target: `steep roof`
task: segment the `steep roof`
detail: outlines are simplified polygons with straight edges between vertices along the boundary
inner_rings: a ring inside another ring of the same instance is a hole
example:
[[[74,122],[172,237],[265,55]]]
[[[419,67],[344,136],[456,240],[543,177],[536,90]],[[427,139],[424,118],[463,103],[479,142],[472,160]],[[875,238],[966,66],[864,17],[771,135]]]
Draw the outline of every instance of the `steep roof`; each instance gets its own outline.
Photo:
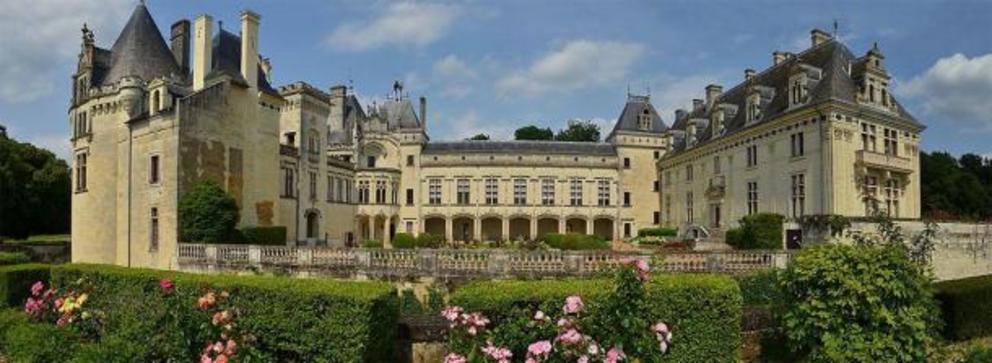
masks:
[[[616,132],[621,131],[660,133],[665,132],[668,128],[656,110],[650,102],[649,96],[629,95],[623,110],[617,120],[613,129],[607,139],[611,139]],[[650,129],[641,129],[639,121],[641,116],[646,113],[651,116],[652,120]]]
[[[113,84],[126,76],[134,76],[146,81],[172,74],[182,74],[180,70],[148,10],[143,3],[139,3],[132,13],[130,18],[115,42],[111,50],[110,61],[110,68],[102,80],[101,85]]]
[[[389,99],[377,106],[377,112],[387,123],[389,129],[416,129],[421,127],[421,122],[414,109],[412,104],[408,98],[402,98],[398,99]]]
[[[212,71],[206,76],[209,78],[220,75],[226,75],[242,82],[246,82],[241,74],[241,37],[223,29],[221,29],[212,41]],[[270,84],[260,66],[256,70],[259,90],[273,94],[279,94]]]
[[[341,129],[334,130],[330,130],[328,137],[330,144],[345,145],[349,145],[353,143],[352,136],[352,131],[357,124],[366,118],[365,113],[358,99],[352,94],[348,94],[345,99],[343,120]]]
[[[423,154],[452,154],[475,153],[512,154],[555,154],[597,156],[616,156],[616,150],[612,144],[596,142],[573,142],[551,141],[456,141],[452,142],[431,142],[426,144],[423,149]]]

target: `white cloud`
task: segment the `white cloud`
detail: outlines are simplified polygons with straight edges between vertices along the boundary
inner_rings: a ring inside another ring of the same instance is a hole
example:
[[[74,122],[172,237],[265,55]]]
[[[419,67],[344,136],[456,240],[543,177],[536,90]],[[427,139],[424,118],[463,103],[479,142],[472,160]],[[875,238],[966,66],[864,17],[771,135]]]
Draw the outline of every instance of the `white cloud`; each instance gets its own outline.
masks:
[[[525,70],[512,73],[497,81],[496,90],[501,96],[520,95],[527,97],[535,97],[550,93],[567,93],[578,89],[608,85],[622,80],[628,73],[635,62],[640,59],[645,52],[645,48],[642,44],[605,41],[574,40],[540,58]]]
[[[433,66],[433,70],[435,81],[441,88],[441,95],[448,98],[457,99],[463,98],[471,93],[473,90],[472,82],[478,77],[478,73],[455,55],[449,55],[436,62]]]
[[[101,46],[107,47],[114,41],[121,26],[134,6],[134,0],[87,1],[83,0],[3,0],[0,4],[0,52],[0,100],[13,103],[34,101],[55,91],[57,82],[69,82],[67,75],[73,71],[73,62],[79,51],[81,40],[80,28],[84,22],[94,31]]]
[[[897,85],[896,94],[921,101],[925,113],[951,121],[977,127],[984,131],[992,131],[992,53],[971,58],[959,53],[938,60],[932,67],[901,85]]]
[[[455,140],[460,140],[468,138],[480,133],[488,135],[491,140],[507,140],[512,139],[513,132],[516,128],[515,126],[504,122],[484,122],[475,110],[471,110],[453,118],[446,118],[440,123],[443,125],[439,134],[440,139]],[[436,130],[437,128],[431,127]]]
[[[409,47],[422,47],[433,43],[447,34],[452,27],[458,15],[462,13],[461,8],[453,5],[439,4],[430,4],[407,2],[397,2],[389,6],[374,19],[363,22],[349,22],[339,25],[327,39],[328,43],[337,49],[349,51],[364,51],[388,46]]]
[[[654,91],[651,95],[651,101],[665,122],[670,126],[674,120],[674,111],[680,108],[687,110],[691,109],[692,99],[700,99],[705,98],[705,87],[710,84],[724,84],[724,91],[728,91],[732,84],[721,82],[728,80],[728,72],[717,72],[717,73],[682,76],[664,75],[658,77],[652,82]]]

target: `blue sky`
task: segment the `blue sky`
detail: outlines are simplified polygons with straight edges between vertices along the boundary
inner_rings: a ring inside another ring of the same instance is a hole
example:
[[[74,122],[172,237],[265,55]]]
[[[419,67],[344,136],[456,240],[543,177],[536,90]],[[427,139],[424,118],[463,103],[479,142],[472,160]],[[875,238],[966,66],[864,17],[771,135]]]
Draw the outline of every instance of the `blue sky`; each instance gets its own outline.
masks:
[[[773,50],[799,51],[809,46],[809,31],[816,27],[830,31],[836,18],[841,39],[859,56],[877,40],[894,81],[894,95],[929,127],[924,135],[924,149],[992,154],[992,144],[985,141],[992,135],[992,32],[988,25],[992,1],[674,1],[530,1],[410,2],[372,1],[236,1],[147,0],[148,6],[161,29],[166,30],[173,21],[208,12],[226,28],[237,32],[239,12],[247,7],[262,15],[260,49],[272,61],[276,86],[299,80],[324,88],[352,80],[357,93],[367,102],[387,95],[394,80],[403,80],[411,97],[428,96],[429,132],[434,140],[465,138],[481,131],[497,138],[508,138],[516,127],[532,123],[557,128],[574,118],[595,120],[607,132],[623,107],[628,87],[635,93],[649,93],[668,124],[675,109],[703,96],[703,86],[713,82],[729,88],[742,80],[744,68],[764,69],[770,65]],[[69,81],[79,49],[81,23],[88,22],[100,45],[109,49],[137,1],[133,0],[3,0],[0,7],[0,121],[13,136],[68,154],[68,123],[65,117],[69,94]]]

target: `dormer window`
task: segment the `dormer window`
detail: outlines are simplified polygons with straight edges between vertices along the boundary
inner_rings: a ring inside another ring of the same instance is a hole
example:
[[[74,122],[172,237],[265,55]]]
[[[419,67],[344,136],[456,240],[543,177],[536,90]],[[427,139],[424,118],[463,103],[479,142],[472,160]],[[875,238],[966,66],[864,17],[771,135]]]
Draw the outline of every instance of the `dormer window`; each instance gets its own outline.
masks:
[[[747,118],[748,122],[753,122],[759,120],[761,117],[761,108],[760,110],[761,97],[759,93],[754,93],[748,98],[747,107]]]
[[[649,109],[645,108],[642,113],[639,117],[639,121],[638,125],[640,130],[650,130],[652,126],[652,119],[651,114]]]
[[[724,113],[722,109],[717,109],[713,114],[712,119],[713,129],[712,127],[713,132],[713,136],[716,136],[722,134],[723,128],[724,117]]]
[[[805,73],[800,73],[791,77],[790,82],[789,96],[790,100],[789,104],[792,106],[800,105],[803,103],[806,96],[807,78]]]

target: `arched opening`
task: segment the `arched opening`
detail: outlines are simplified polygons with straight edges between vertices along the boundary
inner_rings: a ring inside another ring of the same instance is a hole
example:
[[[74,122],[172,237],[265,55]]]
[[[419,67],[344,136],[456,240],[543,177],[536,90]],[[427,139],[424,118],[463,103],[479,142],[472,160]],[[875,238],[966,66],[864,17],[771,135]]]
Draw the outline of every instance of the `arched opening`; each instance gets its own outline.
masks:
[[[318,213],[311,211],[306,214],[306,237],[308,240],[317,239],[319,234],[319,217]]]
[[[157,90],[152,93],[151,100],[151,108],[150,112],[154,114],[155,113],[157,113],[160,109],[160,91]]]
[[[482,241],[494,241],[499,242],[504,240],[504,237],[502,235],[502,220],[498,218],[486,218],[482,220]]]
[[[446,232],[445,229],[445,218],[436,217],[426,218],[424,224],[424,232],[437,236],[445,237]]]
[[[476,236],[474,236],[474,221],[472,218],[462,217],[453,219],[453,241],[468,242],[476,240]]]
[[[526,218],[514,218],[510,220],[510,225],[509,238],[513,240],[529,240],[533,238],[530,235],[530,220]]]
[[[603,218],[599,218],[594,221],[594,235],[598,236],[607,240],[613,240],[613,222],[611,219]]]
[[[558,229],[558,220],[553,218],[540,218],[538,221],[537,239],[543,239],[546,234],[553,233],[560,233]]]
[[[587,223],[584,219],[576,218],[571,218],[566,221],[566,233],[587,234]]]

